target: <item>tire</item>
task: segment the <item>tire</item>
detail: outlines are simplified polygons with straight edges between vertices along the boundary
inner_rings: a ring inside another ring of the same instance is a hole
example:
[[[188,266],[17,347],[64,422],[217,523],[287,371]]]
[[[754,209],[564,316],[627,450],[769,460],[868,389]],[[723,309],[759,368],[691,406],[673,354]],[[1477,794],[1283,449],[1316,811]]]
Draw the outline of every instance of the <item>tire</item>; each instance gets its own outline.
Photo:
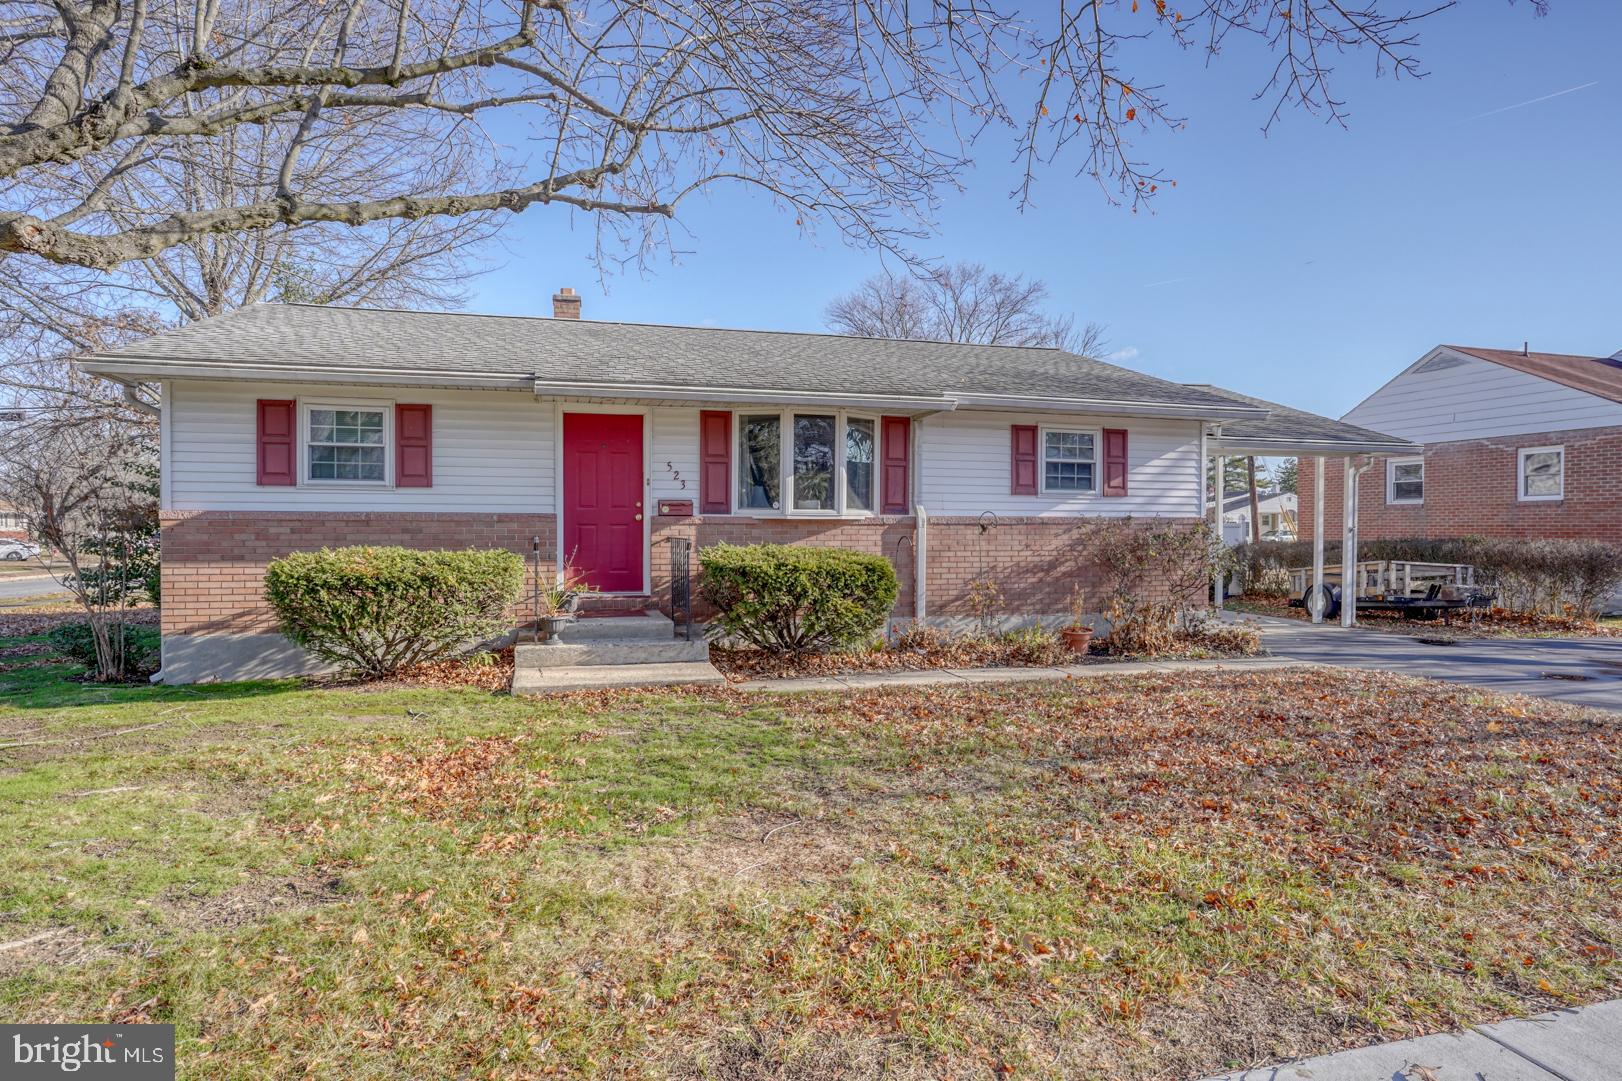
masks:
[[[1325,583],[1323,587],[1325,602],[1322,617],[1326,621],[1336,618],[1339,614],[1341,606],[1341,592],[1339,587]],[[1301,600],[1302,607],[1310,616],[1312,611],[1311,601],[1314,587],[1310,585],[1303,592]]]
[[[22,561],[26,556],[20,551],[14,550],[6,553],[3,558],[9,561]]]

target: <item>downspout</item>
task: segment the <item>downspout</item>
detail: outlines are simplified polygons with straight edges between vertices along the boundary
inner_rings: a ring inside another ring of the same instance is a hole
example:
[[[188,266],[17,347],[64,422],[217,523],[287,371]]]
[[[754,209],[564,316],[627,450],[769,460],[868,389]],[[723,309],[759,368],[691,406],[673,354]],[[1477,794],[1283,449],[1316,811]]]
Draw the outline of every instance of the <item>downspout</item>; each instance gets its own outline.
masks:
[[[1341,622],[1343,628],[1352,628],[1356,622],[1356,597],[1360,585],[1357,569],[1357,543],[1360,476],[1372,465],[1372,459],[1366,456],[1355,458],[1349,455],[1344,460],[1343,532]]]
[[[914,561],[915,565],[915,618],[920,624],[925,620],[927,613],[927,548],[928,514],[921,502],[914,505],[915,525]]]
[[[137,392],[140,384],[122,383],[123,397],[127,403],[141,412],[153,418],[158,418],[161,414],[160,408],[140,399]]]
[[[925,419],[941,411],[935,411],[914,415],[909,426],[909,490],[915,519],[914,552],[915,575],[914,592],[915,620],[922,624],[927,614],[927,576],[928,514],[922,498],[924,462],[921,453],[921,426]]]

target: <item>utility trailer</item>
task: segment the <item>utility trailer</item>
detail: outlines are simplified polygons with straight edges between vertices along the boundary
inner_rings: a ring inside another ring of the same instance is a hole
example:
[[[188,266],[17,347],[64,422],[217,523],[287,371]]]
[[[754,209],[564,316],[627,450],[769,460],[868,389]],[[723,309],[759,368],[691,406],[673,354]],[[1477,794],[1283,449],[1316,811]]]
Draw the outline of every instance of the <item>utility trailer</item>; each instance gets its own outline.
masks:
[[[1454,611],[1487,608],[1495,596],[1478,588],[1473,565],[1394,560],[1356,562],[1355,566],[1356,606],[1361,610],[1396,612],[1406,618],[1444,619]],[[1328,620],[1339,614],[1344,589],[1342,567],[1325,565],[1323,617]],[[1290,569],[1292,598],[1290,606],[1311,609],[1313,570],[1309,567]]]

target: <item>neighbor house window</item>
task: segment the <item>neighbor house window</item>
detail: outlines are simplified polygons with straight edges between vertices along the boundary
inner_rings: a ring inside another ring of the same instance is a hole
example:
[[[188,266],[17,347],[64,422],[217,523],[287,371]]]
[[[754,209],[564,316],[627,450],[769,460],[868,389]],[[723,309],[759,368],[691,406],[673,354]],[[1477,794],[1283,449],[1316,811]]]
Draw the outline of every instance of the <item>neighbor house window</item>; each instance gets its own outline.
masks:
[[[1042,492],[1077,493],[1094,492],[1096,487],[1096,432],[1044,428],[1042,432],[1043,440],[1043,469]]]
[[[1409,458],[1407,459],[1393,459],[1388,462],[1388,479],[1387,502],[1391,504],[1401,504],[1406,503],[1417,504],[1423,502],[1424,480],[1424,463],[1422,458]]]
[[[350,482],[383,483],[387,481],[387,452],[386,409],[379,407],[351,407],[312,405],[306,412],[306,478],[313,482]]]
[[[849,418],[846,422],[845,453],[846,509],[850,511],[874,511],[874,471],[876,451],[875,421],[864,418]]]
[[[738,509],[772,510],[781,509],[781,417],[777,414],[763,415],[738,415],[737,426],[739,440],[738,467]]]
[[[1562,499],[1564,490],[1564,446],[1521,448],[1518,453],[1518,499],[1525,501]]]

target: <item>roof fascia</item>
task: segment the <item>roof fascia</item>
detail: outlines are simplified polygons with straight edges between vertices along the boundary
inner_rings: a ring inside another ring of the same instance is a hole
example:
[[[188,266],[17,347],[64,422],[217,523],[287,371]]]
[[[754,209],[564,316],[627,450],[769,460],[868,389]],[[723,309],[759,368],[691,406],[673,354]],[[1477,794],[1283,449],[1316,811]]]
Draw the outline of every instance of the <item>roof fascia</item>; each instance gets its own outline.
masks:
[[[1159,403],[1111,399],[1055,398],[982,394],[952,394],[959,409],[969,408],[1078,413],[1099,413],[1124,416],[1182,418],[1193,420],[1263,420],[1272,415],[1270,409],[1236,403],[1230,406],[1216,403],[1208,404]]]
[[[294,365],[248,364],[217,362],[186,362],[125,356],[111,357],[93,355],[76,361],[83,371],[119,380],[130,379],[149,382],[163,379],[186,379],[323,383],[328,384],[438,386],[488,389],[528,389],[532,381],[530,375],[499,375],[486,372],[434,371],[366,368],[314,368]]]
[[[1208,453],[1229,456],[1286,456],[1309,455],[1337,456],[1349,454],[1408,455],[1423,453],[1423,445],[1396,440],[1381,442],[1358,440],[1334,440],[1239,438],[1230,440],[1212,436],[1208,442]]]
[[[543,381],[537,378],[532,382],[537,398],[612,398],[690,402],[725,402],[758,403],[765,405],[799,405],[918,411],[950,411],[955,404],[945,397],[923,397],[913,398],[882,395],[844,394],[810,391],[725,387],[688,387],[652,384],[598,383],[571,381]]]

